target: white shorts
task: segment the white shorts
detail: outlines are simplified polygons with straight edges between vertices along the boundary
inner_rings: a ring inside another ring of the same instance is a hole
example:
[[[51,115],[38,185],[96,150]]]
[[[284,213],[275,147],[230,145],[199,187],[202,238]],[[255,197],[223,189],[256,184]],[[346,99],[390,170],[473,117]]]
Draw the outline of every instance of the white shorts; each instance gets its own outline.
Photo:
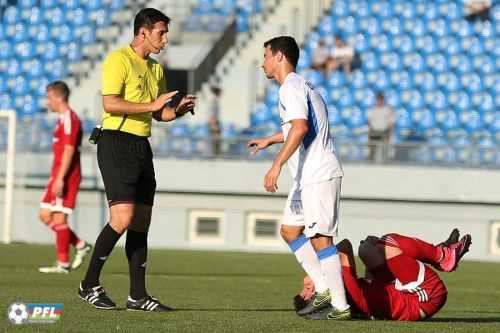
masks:
[[[301,188],[297,183],[295,183],[287,198],[282,224],[293,226],[304,226],[304,234],[310,238],[318,234],[335,237],[338,233],[339,213],[339,208],[342,178],[338,177],[321,183],[307,184]]]

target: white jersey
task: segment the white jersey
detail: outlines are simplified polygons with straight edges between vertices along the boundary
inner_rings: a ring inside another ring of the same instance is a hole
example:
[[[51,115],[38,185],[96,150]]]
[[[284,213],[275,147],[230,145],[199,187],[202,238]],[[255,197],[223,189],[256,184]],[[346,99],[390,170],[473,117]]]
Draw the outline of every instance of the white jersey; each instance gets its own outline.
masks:
[[[317,183],[330,180],[330,179],[343,176],[343,170],[334,150],[333,139],[330,135],[329,131],[328,112],[324,101],[318,91],[307,81],[292,71],[285,79],[279,90],[279,109],[284,139],[286,139],[291,128],[290,120],[299,119],[304,119],[308,121],[309,130],[299,147],[290,158],[287,163],[293,178],[301,186],[308,184]]]

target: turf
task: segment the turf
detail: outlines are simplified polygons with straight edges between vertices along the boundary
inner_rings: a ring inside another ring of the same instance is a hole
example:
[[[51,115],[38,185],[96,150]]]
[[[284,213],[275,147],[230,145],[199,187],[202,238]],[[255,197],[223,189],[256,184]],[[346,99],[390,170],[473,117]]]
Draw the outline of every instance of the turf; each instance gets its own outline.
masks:
[[[12,325],[5,316],[0,322],[0,332],[216,332],[438,332],[500,332],[500,263],[463,262],[456,273],[442,275],[449,289],[448,303],[433,319],[418,323],[356,320],[346,322],[307,321],[297,317],[292,310],[291,298],[300,288],[302,273],[293,256],[284,254],[267,254],[157,250],[149,252],[147,283],[149,291],[178,310],[170,313],[147,313],[95,310],[76,297],[77,286],[84,272],[83,268],[66,275],[42,275],[35,270],[38,265],[47,264],[54,255],[53,247],[34,245],[0,245],[0,307],[5,315],[8,305],[17,300],[29,303],[63,303],[62,319],[55,324],[43,325]],[[128,271],[123,248],[117,248],[104,269],[101,281],[110,295],[122,308],[128,291]]]

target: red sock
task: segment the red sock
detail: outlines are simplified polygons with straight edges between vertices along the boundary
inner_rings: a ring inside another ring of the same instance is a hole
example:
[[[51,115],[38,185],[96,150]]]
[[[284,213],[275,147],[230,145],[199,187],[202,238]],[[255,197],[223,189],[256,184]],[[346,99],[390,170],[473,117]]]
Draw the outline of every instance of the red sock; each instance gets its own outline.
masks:
[[[393,234],[388,234],[381,237],[380,242],[387,246],[391,246],[399,248],[405,256],[427,263],[435,263],[439,262],[442,256],[442,251],[440,248],[419,239],[415,238],[406,237],[398,234],[392,233]]]
[[[393,275],[404,285],[418,280],[420,266],[416,260],[403,254],[397,256],[386,260],[387,266]]]
[[[59,263],[64,264],[69,264],[69,248],[70,244],[71,232],[67,224],[60,224],[51,222],[47,225],[56,233],[56,244],[57,258]]]

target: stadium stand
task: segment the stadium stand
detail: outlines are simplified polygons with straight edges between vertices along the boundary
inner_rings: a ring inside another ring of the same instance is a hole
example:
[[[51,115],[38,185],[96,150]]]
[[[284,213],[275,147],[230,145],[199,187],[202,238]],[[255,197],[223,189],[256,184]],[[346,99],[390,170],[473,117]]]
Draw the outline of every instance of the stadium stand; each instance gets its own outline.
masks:
[[[496,146],[500,141],[500,56],[500,47],[497,41],[500,30],[500,4],[492,6],[489,20],[468,21],[464,17],[462,1],[424,1],[414,2],[358,0],[353,1],[337,0],[305,40],[298,71],[320,89],[328,105],[330,122],[344,160],[366,160],[368,155],[366,113],[374,104],[376,92],[385,92],[387,104],[396,110],[397,118],[396,130],[392,143],[400,145],[426,142],[419,148],[394,152],[404,160],[425,163],[499,165],[500,159]],[[49,149],[50,143],[44,141],[44,128],[51,128],[50,120],[41,112],[46,83],[55,79],[77,79],[88,71],[106,46],[106,42],[119,34],[125,16],[119,14],[129,6],[127,0],[70,0],[61,5],[55,0],[20,0],[1,2],[2,22],[0,29],[0,109],[15,108],[22,120],[33,130],[21,135],[20,146],[35,150]],[[226,24],[225,17],[235,15],[239,32],[248,32],[249,17],[263,10],[262,0],[193,0],[191,13],[182,26],[187,31],[211,30],[217,31]],[[223,139],[230,141],[242,136],[264,135],[280,129],[277,111],[277,86],[271,84],[249,116],[249,128],[241,129],[230,123],[224,125]],[[359,60],[351,75],[336,71],[327,76],[311,67],[311,54],[321,39],[329,47],[333,46],[335,36],[340,36],[354,48]],[[173,137],[192,136],[199,139],[189,144],[155,142],[156,150],[163,154],[206,155],[208,131],[205,125],[190,126],[178,123],[170,125],[165,134]],[[237,155],[243,151],[239,144],[228,142],[226,150]],[[85,129],[89,131],[94,121],[85,119]]]
[[[228,16],[235,15],[237,23],[237,32],[248,32],[249,28],[249,21],[251,16],[262,11],[263,7],[261,0],[195,0],[191,14],[184,23],[184,29],[187,31],[220,31],[224,28],[226,20]]]
[[[490,20],[470,22],[463,17],[463,6],[462,2],[437,1],[402,2],[398,1],[351,1],[337,0],[331,10],[309,36],[303,48],[298,70],[321,90],[329,108],[332,129],[340,141],[364,143],[367,139],[366,130],[366,111],[374,105],[376,92],[385,92],[387,103],[397,111],[397,121],[394,143],[409,142],[416,138],[429,143],[429,147],[415,152],[414,160],[422,162],[465,163],[472,158],[480,158],[480,164],[500,164],[498,153],[488,153],[500,140],[500,75],[498,35],[500,31],[500,4],[495,5],[491,11]],[[341,71],[336,71],[325,77],[322,72],[311,69],[311,55],[319,40],[324,40],[327,46],[332,47],[335,36],[340,36],[353,46],[361,61],[361,65],[348,77]],[[268,126],[270,119],[276,119],[277,87],[273,85],[269,87],[263,100],[251,114],[252,126]],[[346,158],[351,160],[366,159],[366,151],[354,148]],[[471,156],[469,148],[474,145],[479,147],[479,156]]]
[[[110,1],[96,0],[85,1],[75,0],[60,2],[53,0],[21,0],[14,4],[12,2],[4,8],[0,30],[0,108],[4,109],[15,108],[21,117],[36,114],[43,106],[43,98],[47,82],[57,79],[64,79],[70,76],[77,78],[88,70],[92,62],[98,58],[106,42],[116,37],[120,31],[120,11],[125,5],[125,0],[114,0]]]

